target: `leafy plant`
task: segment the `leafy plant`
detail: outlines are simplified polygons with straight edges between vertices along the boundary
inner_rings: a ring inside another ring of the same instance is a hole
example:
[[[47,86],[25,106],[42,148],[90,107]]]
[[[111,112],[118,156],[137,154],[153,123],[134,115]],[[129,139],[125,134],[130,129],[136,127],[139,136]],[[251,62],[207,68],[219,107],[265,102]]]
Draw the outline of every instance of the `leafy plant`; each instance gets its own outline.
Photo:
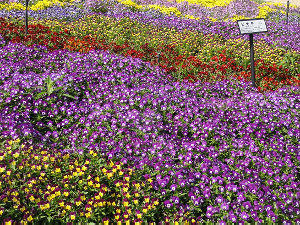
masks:
[[[36,95],[36,99],[43,97],[46,95],[50,96],[53,93],[57,91],[59,91],[58,94],[59,97],[63,97],[61,96],[68,97],[74,99],[75,99],[74,97],[70,95],[63,92],[62,93],[63,86],[58,87],[54,86],[56,85],[56,81],[53,81],[50,76],[49,74],[48,76],[44,83],[44,86],[37,86],[37,88],[43,88],[43,90],[39,93]]]

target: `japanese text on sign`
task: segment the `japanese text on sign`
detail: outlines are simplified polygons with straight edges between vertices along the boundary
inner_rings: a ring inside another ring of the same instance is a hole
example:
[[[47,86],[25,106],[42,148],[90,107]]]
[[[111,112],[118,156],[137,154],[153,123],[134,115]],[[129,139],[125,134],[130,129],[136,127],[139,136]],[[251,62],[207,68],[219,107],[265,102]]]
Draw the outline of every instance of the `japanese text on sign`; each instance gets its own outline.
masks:
[[[240,33],[241,34],[247,34],[256,33],[267,32],[267,29],[266,24],[264,19],[247,19],[243,20],[238,20],[237,22],[239,27]]]

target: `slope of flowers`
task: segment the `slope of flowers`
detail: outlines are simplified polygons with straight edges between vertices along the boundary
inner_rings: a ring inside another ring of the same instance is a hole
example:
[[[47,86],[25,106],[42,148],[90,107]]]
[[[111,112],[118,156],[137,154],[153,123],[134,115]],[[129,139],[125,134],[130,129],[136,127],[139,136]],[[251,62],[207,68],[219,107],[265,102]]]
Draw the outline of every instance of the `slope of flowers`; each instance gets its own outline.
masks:
[[[300,119],[299,54],[297,8],[291,8],[291,22],[288,27],[277,19],[284,14],[282,5],[259,5],[250,1],[227,1],[228,5],[208,8],[201,20],[181,18],[185,12],[195,12],[203,8],[200,3],[219,4],[218,0],[189,0],[189,4],[177,1],[157,1],[145,11],[141,11],[148,2],[144,1],[97,1],[89,0],[81,15],[81,4],[58,6],[47,5],[50,1],[36,1],[32,5],[44,4],[44,10],[30,11],[29,35],[24,36],[24,22],[18,19],[24,12],[9,5],[0,14],[0,53],[0,223],[96,223],[133,224],[169,222],[210,223],[272,223],[287,224],[300,223]],[[226,11],[233,13],[232,21],[247,14],[267,16],[269,31],[268,36],[256,35],[256,53],[257,83],[260,88],[277,90],[260,93],[248,83],[250,73],[246,53],[248,47],[246,38],[239,38],[234,22],[211,22],[219,19],[224,20]],[[248,12],[240,11],[245,3],[249,3]],[[220,18],[212,18],[212,14],[219,11]],[[80,19],[87,14],[96,14]],[[236,9],[229,8],[236,3]]]
[[[228,41],[224,43],[222,39],[212,35],[199,36],[199,32],[193,32],[187,31],[179,32],[173,29],[157,29],[152,26],[135,23],[125,18],[118,21],[107,17],[101,17],[91,16],[72,24],[45,21],[45,24],[50,26],[49,28],[39,24],[29,26],[29,34],[25,38],[23,24],[11,23],[2,19],[2,33],[7,41],[20,42],[30,46],[34,44],[45,45],[51,50],[66,48],[72,50],[84,52],[94,49],[110,50],[121,54],[140,58],[153,64],[158,65],[178,80],[187,79],[194,81],[198,79],[203,82],[234,77],[239,77],[249,80],[250,74],[249,60],[248,51],[246,47],[247,43],[240,40]],[[263,90],[277,89],[284,84],[299,84],[298,62],[299,58],[299,54],[278,49],[276,53],[283,56],[276,56],[271,48],[260,40],[257,44],[261,51],[255,52],[259,58],[265,58],[256,61],[259,72],[257,72],[257,85]],[[167,37],[165,32],[167,32],[171,35]],[[150,28],[153,32],[148,32]],[[232,58],[233,53],[236,57]],[[211,46],[214,46],[212,51]]]
[[[261,13],[257,4],[249,0],[245,1],[232,1],[228,6],[224,6],[221,10],[217,7],[211,8],[217,12],[209,12],[206,8],[202,8],[197,5],[195,7],[184,5],[177,9],[175,5],[171,8],[178,10],[189,9],[194,11],[185,13],[189,18],[183,18],[175,16],[167,16],[166,14],[158,15],[155,13],[151,15],[154,8],[147,11],[137,12],[116,1],[111,0],[109,1],[89,1],[85,4],[86,8],[91,7],[98,6],[98,10],[104,12],[112,18],[129,18],[143,24],[153,24],[154,26],[176,28],[179,32],[186,29],[189,30],[198,31],[205,34],[211,33],[222,36],[226,39],[236,38],[240,38],[236,23],[231,21],[223,22],[231,16],[239,16],[235,18],[262,16],[257,14]],[[290,24],[287,26],[284,18],[278,21],[268,20],[267,19],[268,33],[257,35],[254,36],[257,40],[261,39],[265,40],[268,44],[274,44],[285,48],[289,48],[299,52],[300,50],[298,39],[300,34],[299,27],[299,8],[291,8],[291,12],[290,15],[295,15],[290,18]],[[67,10],[60,9],[57,6],[53,8],[51,7],[44,11],[40,10],[36,12],[34,11],[30,12],[31,16],[37,19],[46,18],[50,19],[57,18],[76,19],[80,17],[80,11],[83,14],[92,10],[83,9],[74,9],[74,6]],[[22,11],[6,11],[0,10],[0,17],[18,17],[23,16]],[[266,7],[270,8],[270,13],[277,12],[280,7],[267,4]],[[218,22],[212,22],[209,18],[222,14],[223,15]],[[169,2],[163,3],[168,7]],[[195,20],[198,16],[202,20]],[[245,35],[241,38],[248,39]],[[296,37],[291,40],[290,36]],[[183,4],[181,3],[171,3],[173,4]],[[58,12],[62,14],[58,17]],[[237,12],[233,12],[232,10],[237,10]],[[197,15],[196,16],[196,12],[201,14]],[[99,9],[99,3],[101,7]]]
[[[247,222],[297,222],[299,217],[300,180],[299,175],[300,147],[299,143],[300,127],[299,119],[300,107],[300,87],[286,87],[270,93],[257,93],[248,83],[227,81],[208,83],[178,83],[164,73],[137,59],[113,55],[107,52],[93,51],[83,54],[61,50],[47,52],[45,47],[35,46],[31,48],[18,44],[9,44],[1,48],[0,71],[1,96],[0,111],[2,149],[0,154],[1,190],[1,218],[6,220],[42,221],[46,219],[52,221],[77,222],[98,221],[125,222],[130,220],[138,223],[142,221],[178,221]],[[19,178],[26,173],[21,184]]]

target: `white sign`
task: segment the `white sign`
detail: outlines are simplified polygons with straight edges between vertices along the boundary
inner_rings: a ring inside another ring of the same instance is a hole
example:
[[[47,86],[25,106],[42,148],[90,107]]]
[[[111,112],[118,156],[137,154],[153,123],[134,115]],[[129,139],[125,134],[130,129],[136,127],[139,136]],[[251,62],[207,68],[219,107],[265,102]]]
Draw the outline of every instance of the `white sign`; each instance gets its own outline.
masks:
[[[241,34],[251,34],[256,33],[267,32],[267,29],[266,24],[264,19],[246,19],[242,20],[238,20],[237,22],[239,27],[240,33]]]

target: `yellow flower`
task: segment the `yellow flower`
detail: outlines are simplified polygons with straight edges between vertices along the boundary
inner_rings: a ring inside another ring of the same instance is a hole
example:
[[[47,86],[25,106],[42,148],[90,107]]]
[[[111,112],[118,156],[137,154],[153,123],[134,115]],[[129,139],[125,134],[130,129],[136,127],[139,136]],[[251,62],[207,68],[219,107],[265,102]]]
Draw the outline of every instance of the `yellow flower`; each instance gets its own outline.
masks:
[[[91,212],[86,212],[85,214],[86,218],[90,218],[91,216]]]
[[[60,191],[56,191],[55,194],[56,197],[61,196],[61,192]]]
[[[137,218],[140,219],[142,218],[142,213],[137,213]]]
[[[20,154],[17,152],[13,154],[14,159],[15,158],[18,158]]]
[[[108,180],[109,179],[113,176],[113,173],[107,173]]]
[[[76,216],[77,215],[72,214],[70,217],[71,220],[75,220]]]
[[[48,156],[43,156],[42,161],[44,161],[44,162],[48,160]]]
[[[4,172],[6,168],[1,166],[0,169],[0,173]]]
[[[126,208],[127,207],[129,206],[129,202],[128,201],[124,201],[123,204]]]
[[[148,203],[149,203],[150,199],[149,197],[145,197],[145,202]]]
[[[49,202],[48,204],[47,202],[44,206],[45,210],[46,209],[50,208]]]
[[[31,215],[27,218],[28,223],[29,221],[30,223],[33,219]]]
[[[81,201],[77,201],[75,202],[76,206],[82,205],[81,204],[82,202]]]

